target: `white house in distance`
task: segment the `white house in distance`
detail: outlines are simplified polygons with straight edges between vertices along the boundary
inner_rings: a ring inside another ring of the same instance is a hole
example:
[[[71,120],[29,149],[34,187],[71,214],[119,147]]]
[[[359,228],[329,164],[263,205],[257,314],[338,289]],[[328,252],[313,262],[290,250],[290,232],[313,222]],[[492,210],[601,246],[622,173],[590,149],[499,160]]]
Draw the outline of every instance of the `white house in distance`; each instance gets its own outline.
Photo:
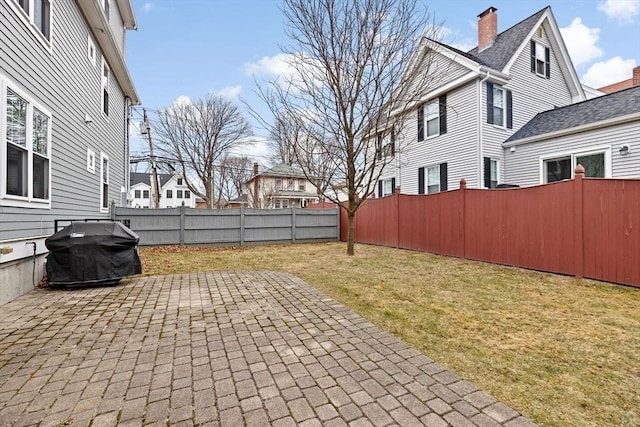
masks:
[[[181,175],[177,173],[175,174],[157,174],[160,187],[160,208],[168,208],[179,207],[183,205],[192,208],[196,208],[196,198],[185,184]],[[151,208],[153,197],[151,183],[151,174],[147,173],[130,173],[130,180],[131,184],[128,196],[129,206],[136,208]]]
[[[126,30],[136,29],[137,25],[130,0],[107,1],[95,0],[0,0],[0,147],[0,278],[0,305],[5,303],[32,289],[44,274],[45,239],[55,232],[55,220],[109,219],[112,202],[119,206],[125,205],[129,159],[128,115],[131,106],[140,103],[126,64]]]
[[[258,172],[258,164],[256,163],[253,170],[254,175],[245,185],[245,194],[248,196],[246,200],[250,208],[274,209],[296,207],[302,208],[307,206],[307,204],[317,202],[319,198],[316,187],[306,178],[303,172],[287,164],[283,163],[277,165],[263,172]]]

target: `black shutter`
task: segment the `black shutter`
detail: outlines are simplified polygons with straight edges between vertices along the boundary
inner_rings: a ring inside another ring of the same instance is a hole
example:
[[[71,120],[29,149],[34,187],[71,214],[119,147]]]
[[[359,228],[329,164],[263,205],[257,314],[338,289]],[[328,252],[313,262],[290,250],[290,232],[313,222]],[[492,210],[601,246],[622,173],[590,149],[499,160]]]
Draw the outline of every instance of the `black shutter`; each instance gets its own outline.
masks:
[[[447,191],[448,189],[448,176],[447,163],[441,163],[440,166],[440,191]]]
[[[420,105],[418,109],[417,115],[418,127],[418,141],[423,141],[424,139],[424,105]]]
[[[439,126],[440,130],[439,134],[447,134],[447,113],[446,94],[441,95],[439,98]]]
[[[426,168],[422,167],[418,169],[418,194],[425,194],[425,169]]]
[[[391,181],[392,193],[395,193],[395,189],[396,185],[395,183],[396,181],[394,176],[392,179],[391,177]]]
[[[380,179],[378,182],[378,196],[379,198],[382,197],[383,189],[383,183]]]
[[[487,82],[486,86],[487,92],[487,123],[492,124],[494,123],[493,110],[493,83]]]
[[[491,188],[491,160],[488,156],[483,158],[484,162],[484,187],[487,188]]]
[[[377,135],[376,146],[377,156],[377,160],[381,160],[382,158],[382,151],[383,147],[382,143],[383,137],[382,139],[382,134],[380,131]]]
[[[545,74],[547,79],[550,79],[550,49],[547,47],[545,47]]]
[[[530,43],[531,63],[531,72],[536,73],[536,45],[535,41],[531,40]]]
[[[513,124],[512,103],[512,93],[511,89],[506,91],[506,95],[507,121],[507,126],[508,130],[513,128]]]

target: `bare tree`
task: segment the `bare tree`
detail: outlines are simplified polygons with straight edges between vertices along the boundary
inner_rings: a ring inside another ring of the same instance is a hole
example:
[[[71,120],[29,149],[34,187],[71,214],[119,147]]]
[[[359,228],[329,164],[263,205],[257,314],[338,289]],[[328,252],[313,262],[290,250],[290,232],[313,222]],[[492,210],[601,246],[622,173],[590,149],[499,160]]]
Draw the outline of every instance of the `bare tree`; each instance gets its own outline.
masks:
[[[236,156],[226,155],[219,163],[217,170],[216,179],[218,192],[217,204],[220,205],[222,199],[230,200],[243,194],[245,183],[252,177],[252,161],[246,156]]]
[[[159,112],[156,132],[158,141],[157,146],[163,156],[174,159],[181,169],[186,184],[193,193],[206,201],[209,208],[214,208],[216,198],[213,194],[215,168],[217,163],[231,149],[241,144],[251,133],[251,127],[240,111],[238,107],[228,100],[218,96],[210,95],[206,97],[187,102],[179,102]]]
[[[296,160],[307,159],[298,163],[309,180],[321,173],[329,184],[323,189],[325,198],[338,202],[336,191],[329,191],[335,183],[344,183],[349,201],[343,205],[348,217],[348,235],[347,254],[354,255],[354,220],[356,211],[371,194],[386,165],[393,160],[393,156],[381,155],[383,148],[377,143],[388,138],[399,128],[409,106],[415,106],[428,83],[427,73],[429,57],[414,54],[420,35],[436,39],[439,26],[432,24],[427,27],[428,11],[416,0],[284,0],[283,9],[287,33],[293,43],[283,49],[293,73],[282,81],[271,82],[267,89],[259,90],[277,119],[285,117],[304,129],[301,134],[314,137],[296,141]],[[324,169],[319,173],[317,169],[317,159],[323,159]]]

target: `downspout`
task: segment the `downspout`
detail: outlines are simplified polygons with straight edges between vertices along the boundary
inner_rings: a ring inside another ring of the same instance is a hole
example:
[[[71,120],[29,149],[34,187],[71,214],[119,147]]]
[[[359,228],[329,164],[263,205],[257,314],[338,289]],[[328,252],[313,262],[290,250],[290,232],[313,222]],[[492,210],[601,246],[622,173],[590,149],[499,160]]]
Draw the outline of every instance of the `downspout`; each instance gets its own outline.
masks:
[[[482,129],[483,125],[482,112],[482,91],[483,83],[489,79],[490,75],[488,70],[487,70],[484,78],[479,81],[478,88],[478,97],[477,95],[478,103],[478,166],[478,175],[477,188],[482,188],[482,176],[483,160],[482,156],[483,152],[483,134]]]

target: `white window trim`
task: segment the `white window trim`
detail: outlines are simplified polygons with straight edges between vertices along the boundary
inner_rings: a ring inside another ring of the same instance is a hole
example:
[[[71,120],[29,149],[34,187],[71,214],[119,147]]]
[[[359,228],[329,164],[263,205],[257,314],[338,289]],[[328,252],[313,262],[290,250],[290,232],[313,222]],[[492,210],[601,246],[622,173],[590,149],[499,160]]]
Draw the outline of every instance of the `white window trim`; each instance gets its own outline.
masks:
[[[569,157],[571,158],[571,179],[575,178],[576,157],[604,153],[605,178],[612,178],[612,149],[611,145],[603,145],[599,146],[590,147],[580,150],[558,152],[553,154],[541,156],[539,158],[539,175],[541,184],[547,184],[544,165],[546,161],[558,158]]]
[[[540,77],[547,78],[546,71],[546,61],[544,57],[545,53],[545,48],[551,48],[539,40],[534,40],[536,52],[535,53],[536,63],[535,70],[535,74]],[[542,73],[539,73],[537,69],[538,53],[538,47],[539,45],[542,50],[542,54],[543,56],[542,61],[544,65],[544,69]]]
[[[109,209],[109,200],[107,200],[107,207],[103,207],[102,203],[104,194],[103,195],[105,181],[103,181],[104,173],[103,169],[104,161],[105,159],[107,162],[107,176],[106,183],[109,187],[110,183],[110,161],[108,155],[101,151],[100,156],[100,178],[99,182],[100,188],[100,195],[99,204],[101,213],[108,213]]]
[[[97,62],[97,52],[96,45],[92,38],[90,34],[88,34],[87,39],[87,55],[90,62],[93,66],[95,66]]]
[[[94,151],[88,148],[87,149],[87,171],[93,174],[95,174],[95,164],[96,156]]]
[[[108,72],[108,76],[106,80],[106,92],[110,95],[111,70],[108,64],[105,60],[103,55],[101,63],[100,76],[100,108],[101,114],[108,122],[109,115],[105,113],[104,108],[104,92],[105,88],[104,73],[105,66]]]
[[[53,23],[54,7],[55,0],[50,0],[49,7],[49,39],[47,39],[37,26],[33,23],[33,16],[27,14],[17,2],[17,0],[6,0],[9,6],[22,21],[39,42],[46,48],[49,53],[52,53],[53,28],[52,21]],[[30,0],[30,11],[34,11],[33,0]]]
[[[425,176],[424,177],[424,188],[425,194],[437,194],[442,192],[442,183],[440,180],[440,163],[436,163],[438,164],[434,164],[426,166],[425,165],[424,172]],[[438,191],[433,193],[429,193],[429,169],[438,167]]]
[[[52,167],[53,161],[51,153],[53,116],[51,112],[36,101],[19,87],[0,73],[0,165],[2,165],[2,172],[0,172],[0,206],[24,207],[42,209],[51,209],[52,179]],[[27,181],[29,185],[27,193],[27,197],[12,195],[6,193],[6,172],[7,152],[6,129],[7,120],[6,117],[6,104],[7,88],[9,88],[28,103],[27,122],[27,131],[26,135],[28,156],[27,163]],[[49,195],[48,199],[33,198],[33,173],[32,126],[29,126],[33,119],[33,108],[37,108],[42,113],[49,118],[49,124],[47,132],[47,156],[49,163],[49,174],[48,178],[49,188]]]
[[[496,186],[500,184],[501,183],[500,176],[501,163],[500,160],[495,158],[489,157],[490,161],[490,163],[493,162],[497,163],[496,164]]]
[[[381,197],[385,197],[394,194],[394,189],[392,185],[393,183],[393,178],[382,179],[382,193]],[[387,192],[386,190],[387,184],[388,186],[390,191]]]
[[[440,136],[440,104],[439,102],[440,98],[436,98],[424,104],[424,124],[423,122],[424,128],[424,140],[431,139]],[[432,104],[435,104],[437,108],[437,114],[436,119],[438,123],[438,132],[432,135],[429,135],[428,126],[429,119],[427,109],[427,107]]]
[[[494,92],[492,108],[494,108],[496,99],[495,94],[495,90],[498,89],[502,91],[502,125],[496,124],[495,111],[494,111],[492,127],[499,129],[507,129],[507,100],[506,98],[507,90],[504,86],[498,85],[494,85],[493,88]]]

